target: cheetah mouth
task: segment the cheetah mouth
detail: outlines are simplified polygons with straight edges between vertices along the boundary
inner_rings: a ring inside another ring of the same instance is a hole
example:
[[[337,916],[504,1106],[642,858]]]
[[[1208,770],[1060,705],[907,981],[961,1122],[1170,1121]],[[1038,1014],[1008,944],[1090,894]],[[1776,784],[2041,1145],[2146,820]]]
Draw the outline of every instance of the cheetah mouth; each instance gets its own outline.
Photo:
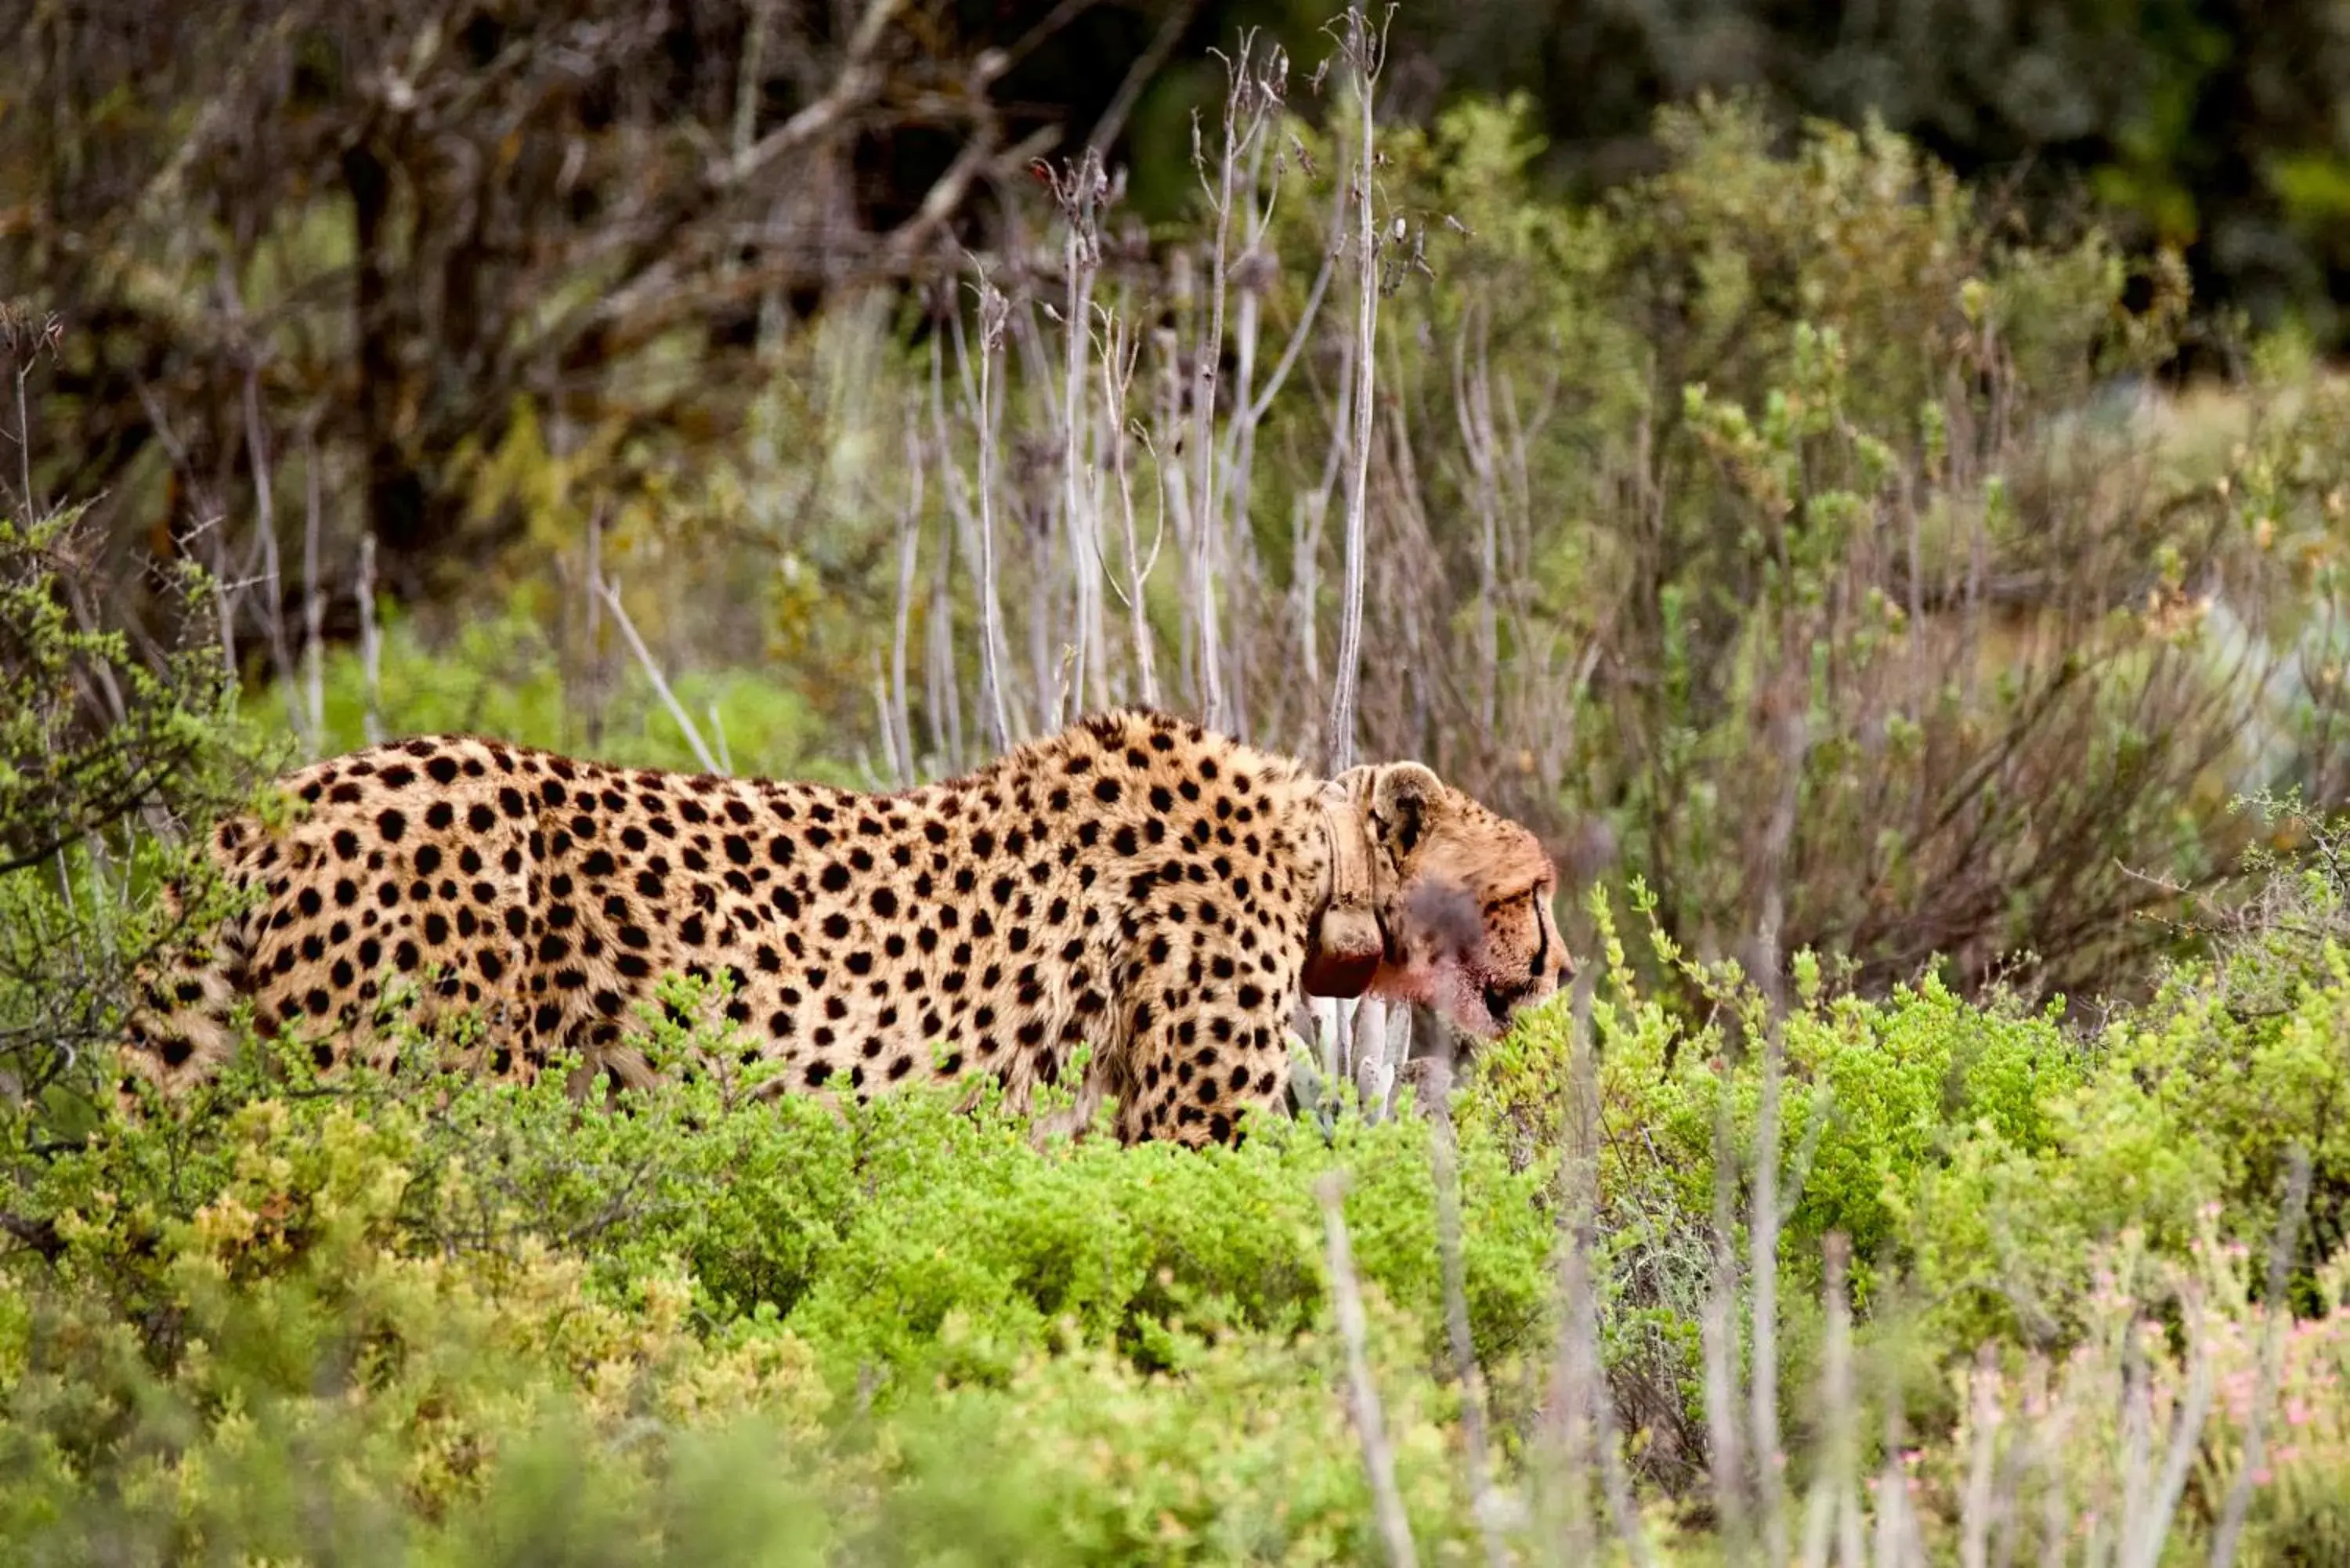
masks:
[[[1482,1002],[1497,1032],[1506,1026],[1512,1015],[1525,1000],[1533,989],[1531,985],[1505,986],[1489,981],[1482,989]]]

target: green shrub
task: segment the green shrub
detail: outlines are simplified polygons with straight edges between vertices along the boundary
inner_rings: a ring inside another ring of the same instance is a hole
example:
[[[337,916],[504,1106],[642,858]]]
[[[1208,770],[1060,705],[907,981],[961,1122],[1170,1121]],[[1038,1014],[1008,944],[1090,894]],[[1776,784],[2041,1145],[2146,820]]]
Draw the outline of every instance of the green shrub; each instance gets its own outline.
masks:
[[[2208,1207],[2229,1235],[2261,1239],[2276,1230],[2291,1152],[2304,1152],[2313,1163],[2313,1206],[2301,1259],[2303,1275],[2341,1247],[2344,1192],[2350,1188],[2350,1145],[2344,1141],[2342,1106],[2350,1100],[2350,966],[2335,949],[2325,974],[2311,977],[2280,1013],[2248,1021],[2216,993],[2174,994],[2164,1011],[2117,1022],[2102,1033],[2095,1075],[2044,1106],[2051,1135],[2028,1145],[1989,1125],[1972,1129],[1950,1162],[1921,1181],[1911,1222],[1916,1282],[1973,1332],[2020,1331],[2039,1341],[2056,1339],[2078,1325],[2081,1257],[2094,1245],[2134,1230],[2157,1251],[2178,1256],[2195,1238]]]
[[[2046,1149],[2057,1136],[2053,1109],[2085,1078],[2085,1049],[2063,1027],[2058,1005],[2034,1015],[2010,1004],[1970,1005],[1931,977],[1878,1001],[1825,993],[1809,957],[1798,958],[1799,993],[1783,1023],[1784,1074],[1780,1138],[1795,1201],[1782,1235],[1794,1260],[1815,1259],[1828,1232],[1845,1235],[1856,1254],[1856,1291],[1865,1303],[1879,1264],[1899,1271],[1921,1184],[1970,1139],[1988,1137],[2022,1150]],[[1643,990],[1603,901],[1595,909],[1610,972],[1591,1013],[1600,1070],[1603,1191],[1662,1196],[1675,1213],[1710,1213],[1716,1118],[1726,1111],[1733,1147],[1750,1170],[1759,1098],[1756,992],[1734,972],[1700,970],[1651,927],[1660,961],[1716,999],[1711,1021],[1691,1021]],[[1545,1010],[1517,1030],[1490,1061],[1475,1094],[1485,1114],[1518,1129],[1517,1146],[1531,1158],[1561,1140],[1559,1085],[1567,1075],[1572,1023],[1561,1010]]]
[[[466,1536],[550,1490],[531,1540],[652,1529],[662,1491],[624,1450],[632,1427],[680,1438],[754,1416],[784,1449],[804,1448],[809,1487],[850,1486],[870,1466],[892,1487],[887,1504],[844,1532],[893,1538],[900,1522],[951,1561],[972,1538],[1027,1541],[1049,1527],[1073,1561],[1111,1561],[1192,1536],[1259,1553],[1349,1552],[1367,1522],[1360,1467],[1346,1452],[1314,1180],[1334,1168],[1354,1173],[1347,1206],[1419,1511],[1439,1532],[1461,1522],[1432,1367],[1442,1355],[1424,1122],[1347,1126],[1336,1144],[1285,1126],[1206,1158],[1093,1139],[1037,1147],[1007,1119],[959,1114],[941,1093],[908,1093],[839,1116],[805,1097],[730,1106],[712,1082],[649,1096],[625,1114],[577,1111],[550,1075],[537,1087],[369,1083],[123,1127],[43,1163],[24,1201],[61,1241],[53,1264],[15,1259],[23,1306],[0,1319],[0,1378],[15,1390],[0,1436],[26,1462],[0,1505],[20,1541],[97,1528],[94,1501],[136,1554],[229,1542],[257,1552],[320,1552],[310,1528],[375,1530],[382,1514]],[[1531,1195],[1470,1144],[1469,1301],[1479,1353],[1497,1368],[1542,1351],[1548,1229]],[[548,1456],[591,1455],[587,1474],[558,1478]]]
[[[96,1086],[142,969],[193,939],[233,906],[230,893],[186,847],[221,812],[251,804],[257,778],[282,751],[238,714],[236,689],[214,639],[210,583],[192,569],[161,586],[172,623],[161,643],[131,633],[109,615],[109,589],[84,564],[95,545],[77,511],[24,520],[0,511],[0,1137],[22,1134],[25,1106],[46,1098],[85,1099]]]
[[[1372,1324],[1368,1350],[1407,1511],[1425,1552],[1474,1550],[1458,1386],[1451,1376],[1428,1120],[1263,1122],[1238,1149],[1197,1153],[1055,1137],[931,1089],[837,1110],[713,1071],[608,1108],[574,1105],[553,1073],[527,1088],[400,1071],[317,1083],[299,1053],[255,1049],[209,1095],[67,1147],[10,1146],[16,1209],[54,1243],[0,1254],[0,1542],[20,1561],[507,1561],[542,1552],[588,1561],[1357,1561],[1379,1550],[1333,1319],[1315,1188],[1337,1170]],[[2336,1168],[2330,1116],[2350,986],[2322,944],[2287,1012],[2241,1017],[2210,970],[2179,970],[2163,1001],[2082,1036],[2047,1012],[1968,1004],[1929,981],[1877,1002],[1832,992],[1805,962],[1784,1025],[1780,1370],[1785,1428],[1813,1450],[1824,1432],[1819,1255],[1831,1233],[1851,1237],[1870,1364],[1907,1380],[1931,1538],[1956,1528],[1972,1396],[1945,1375],[1991,1343],[2008,1402],[2034,1398],[2032,1366],[2064,1360],[2084,1467],[2062,1472],[2079,1509],[2111,1507],[2095,1468],[2126,1450],[2114,1394],[2139,1317],[2205,1334],[2231,1394],[2212,1439],[2218,1488],[2258,1384],[2259,1251],[2220,1245],[2274,1222],[2274,1173],[2296,1141]],[[1600,1351],[1648,1496],[1693,1496],[1706,1426],[1698,1325],[1707,1299],[1717,1109],[1742,1173],[1752,1171],[1760,1067],[1752,988],[1659,941],[1658,960],[1719,1000],[1711,1017],[1685,1018],[1640,986],[1598,906],[1611,948],[1590,1018],[1598,1052]],[[1574,1022],[1561,1002],[1483,1051],[1456,1109],[1466,1315],[1503,1498],[1540,1496],[1560,1317],[1554,1308]],[[2345,1419],[2341,1344],[2313,1328],[2292,1338],[2252,1541],[2324,1542],[2334,1514],[2323,1479]],[[1711,1552],[1700,1516],[1658,1516],[1659,1551]],[[2142,1355],[2170,1398],[2189,1369],[2158,1334]],[[2330,1309],[2342,1265],[2311,1257],[2303,1298]],[[655,1021],[657,1056],[721,1044]]]
[[[2089,1260],[2118,1247],[2160,1269],[2183,1268],[2217,1234],[2259,1242],[2278,1231],[2287,1166],[2296,1150],[2312,1159],[2312,1201],[2293,1277],[2295,1304],[2322,1311],[2318,1273],[2340,1251],[2349,1158],[2340,1108],[2350,1096],[2350,951],[2329,939],[2292,942],[2271,925],[2246,935],[2230,963],[2180,966],[2158,998],[2092,1031],[2066,1026],[2061,1002],[2030,1012],[2012,1002],[1965,1003],[1931,978],[1876,1002],[1828,992],[1806,959],[1785,1021],[1779,1132],[1783,1380],[1791,1422],[1802,1423],[1816,1366],[1821,1257],[1831,1234],[1851,1245],[1851,1289],[1884,1353],[1917,1369],[1918,1419],[1956,1417],[1937,1372],[1987,1342],[2053,1352],[2081,1344],[2104,1308]],[[1650,925],[1659,964],[1712,1002],[1710,1014],[1692,1019],[1642,989],[1602,900],[1594,909],[1607,969],[1590,1012],[1597,1067],[1597,1172],[1606,1350],[1624,1404],[1687,1443],[1703,1429],[1698,1323],[1708,1291],[1717,1149],[1737,1161],[1737,1253],[1745,1255],[1762,1075],[1760,993],[1730,966],[1696,966]],[[1563,1010],[1544,1010],[1485,1056],[1462,1113],[1556,1195],[1575,1026]],[[2322,874],[2293,865],[2275,874],[2293,884]],[[2303,919],[2325,903],[2314,893],[2292,906]]]

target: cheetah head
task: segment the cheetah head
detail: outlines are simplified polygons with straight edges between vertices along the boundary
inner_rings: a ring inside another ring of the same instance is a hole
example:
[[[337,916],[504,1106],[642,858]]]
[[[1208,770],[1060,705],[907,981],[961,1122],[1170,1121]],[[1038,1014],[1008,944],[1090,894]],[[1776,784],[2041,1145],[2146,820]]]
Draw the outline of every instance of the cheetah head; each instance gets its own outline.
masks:
[[[1551,908],[1557,877],[1550,858],[1528,829],[1485,808],[1419,763],[1406,762],[1350,769],[1333,783],[1344,791],[1367,853],[1369,911],[1378,927],[1349,939],[1345,923],[1326,914],[1306,971],[1306,990],[1320,995],[1368,994],[1432,1008],[1473,1039],[1497,1035],[1518,1008],[1550,996],[1574,971]]]

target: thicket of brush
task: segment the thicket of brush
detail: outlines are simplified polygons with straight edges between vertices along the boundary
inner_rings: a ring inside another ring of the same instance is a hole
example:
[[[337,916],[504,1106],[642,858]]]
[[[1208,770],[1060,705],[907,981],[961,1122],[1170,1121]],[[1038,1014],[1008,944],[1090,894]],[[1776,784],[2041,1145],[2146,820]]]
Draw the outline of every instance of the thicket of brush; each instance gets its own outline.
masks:
[[[16,1563],[1491,1561],[1668,1563],[2331,1563],[2350,1548],[2350,962],[2338,837],[2304,821],[2314,848],[2230,912],[2218,957],[2175,970],[2154,999],[2088,1031],[2014,1002],[1966,1002],[1932,980],[1871,1000],[1831,993],[1803,954],[1785,998],[1682,957],[1634,905],[1627,936],[1712,1005],[1695,1013],[1643,986],[1604,897],[1591,978],[1474,1061],[1448,1105],[1440,1066],[1419,1101],[1259,1122],[1237,1152],[1035,1138],[1022,1122],[913,1092],[840,1113],[718,1073],[611,1111],[573,1104],[553,1073],[530,1090],[436,1076],[423,1039],[397,1075],[317,1082],[303,1053],[263,1044],[208,1094],[136,1127],[86,1096],[87,1056],[0,1105],[0,1543]],[[158,940],[137,889],[168,857],[145,837],[120,863],[71,847],[56,875],[8,877],[10,929],[46,933],[48,972],[21,946],[0,987],[14,1044],[91,971],[76,961]],[[157,805],[195,805],[238,770],[216,746]],[[647,1016],[657,1055],[718,1047],[724,1030]]]
[[[805,324],[771,301],[756,385],[698,382],[695,332],[655,331],[445,455],[481,544],[457,597],[380,596],[364,465],[268,371],[336,340],[320,302],[348,265],[292,213],[236,281],[251,322],[243,392],[206,438],[157,441],[152,460],[208,504],[169,571],[119,576],[140,514],[119,495],[57,512],[36,415],[82,350],[33,311],[1,322],[23,452],[0,552],[0,1534],[23,1561],[1392,1560],[2332,1562],[2350,1547],[2350,1319],[2342,1310],[2350,989],[2341,861],[2342,511],[2350,492],[2350,396],[2282,342],[2244,350],[2237,383],[2182,399],[2147,389],[2198,321],[2174,266],[2132,264],[2095,235],[2028,236],[1898,139],[1817,127],[1788,144],[1737,106],[1669,114],[1669,168],[1592,210],[1535,201],[1522,109],[1471,105],[1424,130],[1372,124],[1379,40],[1357,25],[1307,87],[1262,39],[1233,50],[1228,113],[1201,130],[1201,222],[1149,236],[1120,221],[1116,181],[1087,161],[1005,199],[1000,241],[915,289],[848,293]],[[1107,701],[1157,701],[1315,758],[1415,755],[1544,832],[1571,874],[1586,982],[1451,1076],[1332,1032],[1300,1069],[1319,1113],[1211,1155],[1055,1143],[910,1096],[841,1116],[718,1081],[650,1096],[623,1117],[424,1073],[321,1085],[265,1049],[213,1096],[134,1129],[99,1092],[128,974],[186,933],[152,899],[185,837],[280,762],[397,732],[468,727],[621,759],[888,783],[941,773]],[[171,251],[156,286],[217,287],[214,260]],[[598,286],[589,255],[543,296]]]

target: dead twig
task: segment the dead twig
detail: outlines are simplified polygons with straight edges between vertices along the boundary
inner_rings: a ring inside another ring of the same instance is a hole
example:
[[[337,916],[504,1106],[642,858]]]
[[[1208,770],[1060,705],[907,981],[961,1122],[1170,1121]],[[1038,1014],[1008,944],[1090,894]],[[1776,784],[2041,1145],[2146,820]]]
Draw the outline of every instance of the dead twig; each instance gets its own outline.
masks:
[[[1336,1171],[1323,1178],[1315,1189],[1325,1215],[1326,1248],[1336,1314],[1347,1353],[1350,1394],[1363,1459],[1373,1494],[1376,1517],[1389,1563],[1396,1568],[1415,1568],[1417,1552],[1396,1480],[1394,1456],[1385,1430],[1383,1414],[1368,1363],[1367,1322],[1342,1208],[1343,1178]]]

